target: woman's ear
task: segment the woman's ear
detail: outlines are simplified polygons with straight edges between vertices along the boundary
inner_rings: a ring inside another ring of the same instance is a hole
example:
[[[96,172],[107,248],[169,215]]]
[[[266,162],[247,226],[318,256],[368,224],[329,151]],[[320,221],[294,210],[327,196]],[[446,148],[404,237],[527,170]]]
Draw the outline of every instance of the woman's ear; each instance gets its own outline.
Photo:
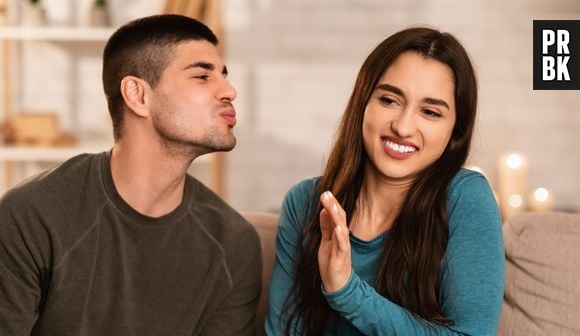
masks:
[[[134,76],[127,76],[122,79],[120,90],[125,103],[129,110],[140,117],[147,117],[149,113],[148,99],[146,99],[146,95],[150,92],[150,88],[147,82],[144,80]]]

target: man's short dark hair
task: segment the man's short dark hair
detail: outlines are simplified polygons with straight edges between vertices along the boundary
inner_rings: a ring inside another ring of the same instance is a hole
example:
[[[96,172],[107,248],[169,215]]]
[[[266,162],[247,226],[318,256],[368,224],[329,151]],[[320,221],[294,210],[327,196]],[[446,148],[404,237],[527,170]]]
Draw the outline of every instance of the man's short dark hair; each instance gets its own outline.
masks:
[[[126,76],[131,75],[145,80],[153,87],[158,83],[164,70],[168,64],[173,54],[174,48],[178,43],[194,40],[200,41],[205,40],[217,46],[218,41],[213,32],[204,24],[194,19],[179,15],[166,14],[146,17],[132,21],[119,28],[110,38],[105,47],[103,57],[103,71],[102,75],[104,90],[113,124],[114,136],[116,140],[120,139],[123,119],[124,102],[120,90],[121,80]]]

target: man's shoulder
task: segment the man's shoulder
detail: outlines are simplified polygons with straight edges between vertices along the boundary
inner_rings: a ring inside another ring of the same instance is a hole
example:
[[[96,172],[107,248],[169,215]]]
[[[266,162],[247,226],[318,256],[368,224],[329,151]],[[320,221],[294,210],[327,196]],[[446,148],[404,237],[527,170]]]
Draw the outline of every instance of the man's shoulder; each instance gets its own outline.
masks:
[[[214,239],[224,248],[228,248],[232,244],[236,244],[245,241],[251,245],[253,244],[259,247],[259,240],[258,235],[255,229],[245,218],[218,195],[193,177],[188,176],[188,183],[191,190],[191,196],[188,201],[191,214],[197,217],[195,222],[199,222],[208,233]]]
[[[4,204],[11,201],[36,202],[42,200],[53,200],[60,195],[76,190],[80,191],[89,176],[93,173],[92,169],[98,160],[98,157],[104,153],[99,154],[82,154],[69,159],[23,181],[5,193],[1,201]]]
[[[6,234],[5,240],[20,236],[30,244],[57,249],[48,253],[53,257],[60,258],[86,231],[89,225],[94,219],[94,193],[90,190],[96,179],[92,175],[96,173],[90,168],[96,156],[84,154],[70,159],[23,182],[19,185],[5,193],[0,201],[0,231]],[[57,240],[58,244],[49,243],[50,240]]]

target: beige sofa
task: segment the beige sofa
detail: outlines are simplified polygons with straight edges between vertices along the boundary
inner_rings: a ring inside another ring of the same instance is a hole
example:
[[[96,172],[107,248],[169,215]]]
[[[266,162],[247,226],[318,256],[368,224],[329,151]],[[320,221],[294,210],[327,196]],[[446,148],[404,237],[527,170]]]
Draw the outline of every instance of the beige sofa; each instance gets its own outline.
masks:
[[[242,214],[248,221],[254,225],[260,237],[262,250],[263,267],[262,278],[262,292],[258,306],[256,322],[257,324],[258,336],[265,335],[264,328],[265,315],[267,307],[268,293],[268,288],[274,261],[276,232],[278,215],[272,213],[258,212],[242,212]]]
[[[550,212],[548,213],[521,213],[503,225],[503,231],[506,254],[505,295],[498,335],[520,335],[524,336],[543,335],[580,335],[580,214]]]
[[[520,336],[547,335],[580,335],[580,214],[552,213],[522,213],[505,223],[503,229],[506,252],[506,279],[505,293],[498,335]],[[268,288],[274,257],[277,215],[268,213],[247,212],[243,215],[256,227],[261,239],[263,254],[263,289],[257,313],[258,335],[264,335],[263,327],[267,302]]]

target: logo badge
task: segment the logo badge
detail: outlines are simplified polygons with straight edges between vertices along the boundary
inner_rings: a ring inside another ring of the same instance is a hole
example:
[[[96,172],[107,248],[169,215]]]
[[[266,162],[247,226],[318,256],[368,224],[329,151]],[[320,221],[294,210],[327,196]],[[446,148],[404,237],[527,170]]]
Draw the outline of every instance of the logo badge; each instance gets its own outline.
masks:
[[[534,90],[580,90],[580,20],[533,20],[533,86]]]

